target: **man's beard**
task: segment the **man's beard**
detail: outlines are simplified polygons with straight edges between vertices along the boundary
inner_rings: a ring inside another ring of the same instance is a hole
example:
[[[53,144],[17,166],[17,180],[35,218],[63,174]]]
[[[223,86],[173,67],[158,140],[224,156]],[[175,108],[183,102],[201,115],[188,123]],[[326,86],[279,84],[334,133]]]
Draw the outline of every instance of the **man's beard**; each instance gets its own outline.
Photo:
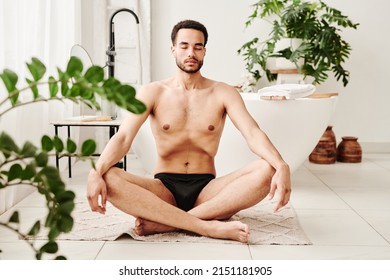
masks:
[[[188,74],[192,74],[196,73],[202,68],[203,64],[203,60],[197,60],[198,64],[198,67],[194,69],[187,69],[185,65],[186,64],[180,63],[176,58],[176,64],[180,70],[181,69],[184,72]]]

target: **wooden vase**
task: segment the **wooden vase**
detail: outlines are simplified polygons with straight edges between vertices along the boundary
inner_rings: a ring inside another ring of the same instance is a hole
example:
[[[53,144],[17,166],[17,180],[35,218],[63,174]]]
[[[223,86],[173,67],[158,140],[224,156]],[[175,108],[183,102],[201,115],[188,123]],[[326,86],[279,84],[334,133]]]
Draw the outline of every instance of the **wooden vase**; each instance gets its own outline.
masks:
[[[312,152],[309,156],[309,161],[313,163],[322,164],[332,164],[336,162],[336,138],[331,126],[328,126],[320,139],[318,143]]]
[[[360,145],[357,140],[359,139],[356,137],[348,136],[344,136],[346,137],[342,137],[342,141],[340,143],[337,147],[337,161],[341,162],[350,163],[360,163],[362,160],[362,150]]]

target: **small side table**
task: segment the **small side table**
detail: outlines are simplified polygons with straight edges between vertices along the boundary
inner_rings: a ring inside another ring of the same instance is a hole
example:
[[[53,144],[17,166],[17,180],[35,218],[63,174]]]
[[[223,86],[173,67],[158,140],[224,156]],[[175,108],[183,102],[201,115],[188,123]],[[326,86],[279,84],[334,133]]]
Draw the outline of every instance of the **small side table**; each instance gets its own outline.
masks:
[[[92,121],[87,119],[83,120],[82,116],[81,118],[67,119],[69,120],[52,121],[51,123],[55,129],[55,135],[58,136],[58,127],[67,127],[67,135],[70,139],[70,127],[74,126],[83,127],[109,127],[109,136],[110,138],[117,132],[122,121],[121,120],[101,121]],[[68,164],[69,178],[73,177],[72,176],[71,160],[71,156],[68,156]],[[127,166],[126,165],[126,156],[125,154],[122,167],[126,171]],[[56,154],[56,167],[59,168],[59,160],[60,158],[58,154]],[[100,154],[95,154],[92,156],[100,156]],[[117,165],[121,165],[119,162]]]

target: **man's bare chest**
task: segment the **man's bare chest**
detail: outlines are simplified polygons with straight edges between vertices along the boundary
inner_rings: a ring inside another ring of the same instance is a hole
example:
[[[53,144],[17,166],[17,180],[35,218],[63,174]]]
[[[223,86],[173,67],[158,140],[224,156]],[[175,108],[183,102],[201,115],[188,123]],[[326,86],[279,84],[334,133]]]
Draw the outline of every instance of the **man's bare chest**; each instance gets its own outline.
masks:
[[[201,132],[217,132],[221,126],[223,126],[225,115],[224,109],[220,106],[211,102],[185,102],[178,100],[179,101],[168,103],[160,103],[155,111],[154,116],[155,125],[162,131],[169,133],[184,131]]]

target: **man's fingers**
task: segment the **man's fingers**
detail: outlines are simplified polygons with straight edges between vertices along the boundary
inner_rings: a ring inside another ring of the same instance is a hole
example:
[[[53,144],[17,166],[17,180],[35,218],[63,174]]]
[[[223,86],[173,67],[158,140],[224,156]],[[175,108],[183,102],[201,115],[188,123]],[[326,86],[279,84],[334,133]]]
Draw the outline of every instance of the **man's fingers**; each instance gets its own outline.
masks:
[[[275,208],[274,207],[274,212],[276,212],[284,206],[286,205],[286,204],[283,197],[279,197],[281,198],[279,199],[277,204]]]
[[[276,188],[276,184],[272,183],[271,184],[270,191],[268,195],[268,197],[270,200],[273,199],[273,198],[275,194]]]
[[[94,197],[89,197],[89,196],[87,197],[90,208],[93,211],[97,211],[98,206],[97,202],[98,201],[93,198]]]
[[[107,193],[104,189],[101,194],[101,207],[104,212],[106,211],[107,194]]]
[[[274,212],[280,211],[278,210],[283,207],[283,204],[282,206],[280,200],[276,206],[275,205]]]
[[[88,201],[91,209],[92,211],[102,213],[100,214],[105,214],[106,209],[105,204],[101,206],[100,206],[98,202],[98,198],[96,198],[88,197]]]
[[[276,206],[274,209],[274,212],[276,212],[283,207],[289,202],[290,194],[290,192],[284,192],[286,193],[281,193],[280,197]]]

